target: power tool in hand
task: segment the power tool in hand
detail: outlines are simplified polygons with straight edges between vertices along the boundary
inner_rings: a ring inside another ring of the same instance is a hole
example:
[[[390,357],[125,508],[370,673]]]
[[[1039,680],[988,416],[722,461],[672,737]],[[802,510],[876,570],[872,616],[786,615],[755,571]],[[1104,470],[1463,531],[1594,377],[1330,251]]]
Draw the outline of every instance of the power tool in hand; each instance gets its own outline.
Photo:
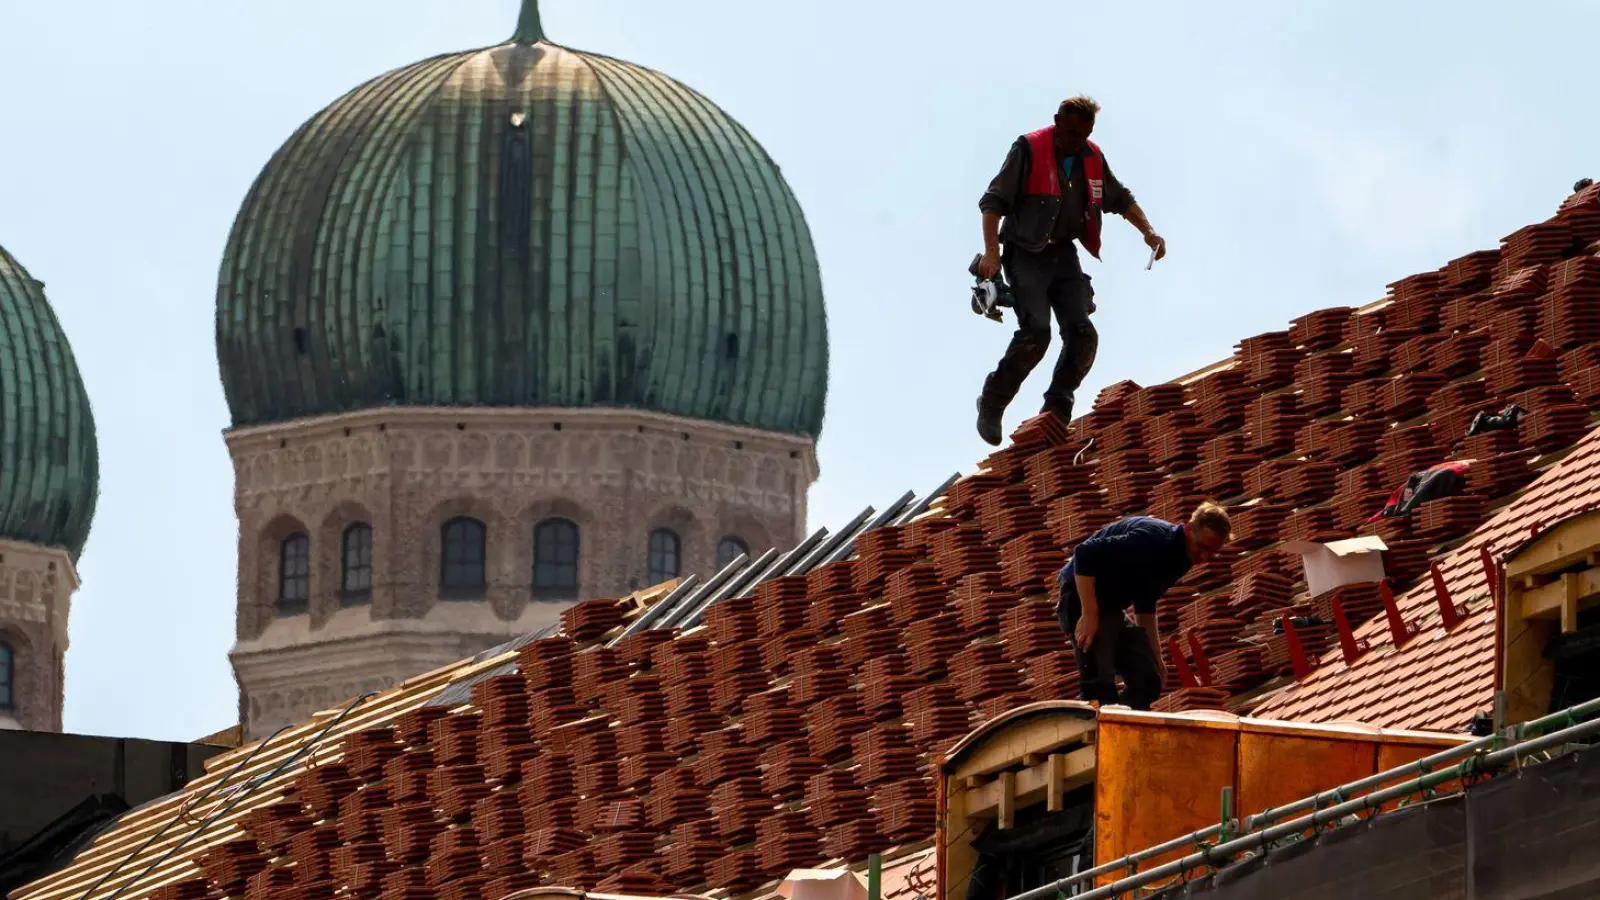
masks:
[[[1014,308],[1014,296],[1012,290],[1000,275],[993,279],[984,279],[979,272],[979,266],[983,256],[981,253],[975,256],[969,267],[969,273],[978,280],[971,290],[971,308],[974,313],[997,322],[1003,322],[1000,308]]]

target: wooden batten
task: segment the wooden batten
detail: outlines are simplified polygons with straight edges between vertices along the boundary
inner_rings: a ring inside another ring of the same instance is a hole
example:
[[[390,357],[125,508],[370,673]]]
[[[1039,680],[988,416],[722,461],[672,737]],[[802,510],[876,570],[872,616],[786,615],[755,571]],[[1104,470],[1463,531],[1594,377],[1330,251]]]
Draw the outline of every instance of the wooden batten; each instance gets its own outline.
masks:
[[[1554,663],[1544,653],[1554,636],[1578,631],[1578,614],[1600,603],[1600,509],[1571,517],[1543,531],[1504,560],[1500,597],[1505,598],[1501,639],[1503,659],[1500,686],[1506,697],[1506,725],[1527,721],[1548,713],[1554,684]]]

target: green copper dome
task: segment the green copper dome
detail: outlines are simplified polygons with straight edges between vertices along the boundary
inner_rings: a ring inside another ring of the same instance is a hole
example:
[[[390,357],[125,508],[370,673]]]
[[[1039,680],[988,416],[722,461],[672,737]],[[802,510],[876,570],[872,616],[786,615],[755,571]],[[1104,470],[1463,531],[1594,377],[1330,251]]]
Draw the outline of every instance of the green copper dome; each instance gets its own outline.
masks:
[[[662,74],[612,58],[569,50],[545,40],[534,1],[526,0],[515,37],[502,45],[430,59],[387,73],[351,91],[305,123],[265,166],[239,212],[220,271],[216,337],[225,392],[236,426],[388,405],[634,407],[788,433],[817,435],[826,397],[828,345],[819,270],[804,216],[775,164],[747,132],[703,96]]]
[[[65,548],[76,561],[88,535],[98,495],[98,461],[95,428],[88,399],[67,339],[44,295],[43,286],[0,247],[0,538]]]

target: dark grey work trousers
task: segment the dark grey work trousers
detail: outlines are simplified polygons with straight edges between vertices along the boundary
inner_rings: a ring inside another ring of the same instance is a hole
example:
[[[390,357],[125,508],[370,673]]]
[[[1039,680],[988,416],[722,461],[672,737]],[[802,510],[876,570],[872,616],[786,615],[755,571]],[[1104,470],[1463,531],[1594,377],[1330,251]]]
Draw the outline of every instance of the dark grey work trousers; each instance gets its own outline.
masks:
[[[1157,650],[1152,646],[1144,629],[1127,621],[1123,612],[1106,610],[1100,612],[1098,632],[1087,652],[1078,646],[1075,630],[1080,614],[1080,605],[1074,588],[1064,602],[1058,606],[1058,621],[1067,634],[1073,647],[1080,678],[1080,698],[1085,701],[1125,705],[1136,710],[1148,710],[1162,692],[1163,672]],[[1119,674],[1126,687],[1119,693],[1116,682]]]
[[[1050,244],[1041,252],[1032,252],[1006,245],[1002,261],[1005,274],[1015,296],[1017,328],[996,369],[985,380],[982,398],[986,407],[1002,411],[1014,399],[1024,380],[1045,356],[1050,344],[1052,314],[1064,343],[1045,396],[1044,409],[1070,420],[1076,391],[1091,368],[1098,350],[1098,335],[1089,318],[1094,309],[1092,284],[1083,271],[1073,242]]]

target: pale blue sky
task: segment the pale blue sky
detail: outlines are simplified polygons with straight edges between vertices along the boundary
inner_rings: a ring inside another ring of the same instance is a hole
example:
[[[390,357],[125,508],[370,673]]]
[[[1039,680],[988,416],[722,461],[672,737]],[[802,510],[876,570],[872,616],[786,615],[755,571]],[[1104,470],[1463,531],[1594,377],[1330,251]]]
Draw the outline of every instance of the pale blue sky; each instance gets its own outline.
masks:
[[[1063,95],[1087,90],[1106,106],[1095,137],[1170,245],[1170,257],[1149,273],[1134,229],[1114,220],[1096,277],[1102,350],[1079,404],[1114,379],[1158,383],[1228,355],[1234,343],[1317,307],[1375,301],[1389,281],[1439,265],[1552,213],[1577,177],[1600,174],[1600,119],[1593,114],[1593,37],[1600,32],[1600,3],[1393,3],[1359,2],[1068,3],[1061,0],[819,0],[788,4],[727,0],[543,0],[545,28],[554,41],[656,67],[705,93],[745,125],[778,161],[805,209],[820,255],[832,330],[832,382],[810,524],[835,524],[908,488],[926,489],[985,455],[973,431],[973,396],[1010,332],[967,311],[965,266],[981,244],[976,200],[1016,135],[1044,124]],[[45,283],[81,365],[99,427],[103,491],[71,620],[66,726],[72,731],[189,740],[233,722],[237,695],[225,655],[232,641],[236,541],[230,466],[220,434],[228,419],[215,366],[212,312],[217,265],[237,206],[270,154],[308,116],[362,80],[429,55],[497,43],[513,32],[518,0],[49,0],[0,0],[0,241]],[[1036,374],[1007,418],[1008,428],[1036,410],[1044,380]]]

